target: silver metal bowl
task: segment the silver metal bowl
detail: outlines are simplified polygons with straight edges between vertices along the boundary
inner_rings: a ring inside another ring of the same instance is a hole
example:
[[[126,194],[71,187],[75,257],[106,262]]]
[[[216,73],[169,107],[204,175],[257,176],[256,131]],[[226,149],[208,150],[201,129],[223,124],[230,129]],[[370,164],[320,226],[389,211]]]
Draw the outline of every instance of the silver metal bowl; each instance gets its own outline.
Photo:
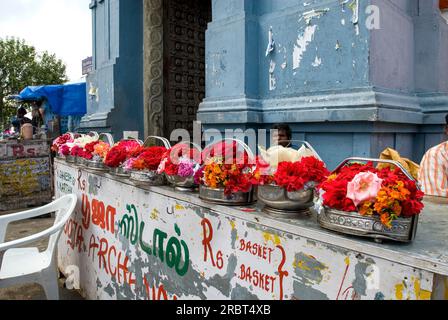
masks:
[[[69,163],[77,163],[77,157],[71,155],[67,155],[66,157],[66,161]]]
[[[305,190],[301,190],[293,192],[288,192],[285,188],[274,185],[259,185],[257,196],[260,201],[265,204],[264,210],[266,213],[284,217],[295,217],[299,213],[309,213],[309,208],[313,206],[314,193],[314,189]]]
[[[84,159],[84,166],[89,169],[99,171],[107,171],[108,169],[101,160],[90,160]]]
[[[199,189],[199,198],[206,202],[226,205],[233,206],[248,205],[254,202],[254,196],[253,188],[248,192],[238,192],[227,195],[224,194],[224,189],[219,189],[211,188],[200,184]]]
[[[143,184],[153,186],[161,186],[166,185],[167,182],[164,174],[158,174],[157,171],[143,171],[133,170],[130,174],[130,179],[141,184]]]
[[[81,157],[77,157],[76,161],[76,165],[77,163],[78,165],[83,167],[87,167],[86,163],[87,159]]]
[[[346,212],[324,207],[323,212],[318,215],[318,221],[321,227],[334,231],[347,234],[372,238],[377,242],[381,242],[384,240],[390,240],[402,242],[411,242],[415,237],[418,221],[418,216],[407,218],[399,217],[392,222],[392,228],[390,229],[386,227],[382,224],[380,219],[377,215],[369,216],[363,216],[356,212]]]
[[[185,177],[175,176],[165,175],[168,182],[175,187],[175,190],[184,192],[184,191],[188,192],[193,191],[197,188],[197,186],[194,181],[194,177]]]
[[[130,172],[126,170],[122,167],[117,167],[115,168],[109,168],[109,172],[114,175],[121,177],[130,177]]]

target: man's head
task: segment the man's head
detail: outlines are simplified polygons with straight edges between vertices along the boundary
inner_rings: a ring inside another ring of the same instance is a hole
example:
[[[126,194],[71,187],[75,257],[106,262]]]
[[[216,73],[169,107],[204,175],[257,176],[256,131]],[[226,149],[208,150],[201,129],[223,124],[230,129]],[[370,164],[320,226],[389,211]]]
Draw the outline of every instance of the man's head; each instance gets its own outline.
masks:
[[[288,147],[290,145],[292,136],[292,132],[290,127],[286,124],[276,124],[272,127],[274,131],[273,138],[274,143],[280,145],[284,147]]]
[[[18,118],[22,118],[27,114],[27,110],[23,107],[20,107],[17,111],[17,116]]]

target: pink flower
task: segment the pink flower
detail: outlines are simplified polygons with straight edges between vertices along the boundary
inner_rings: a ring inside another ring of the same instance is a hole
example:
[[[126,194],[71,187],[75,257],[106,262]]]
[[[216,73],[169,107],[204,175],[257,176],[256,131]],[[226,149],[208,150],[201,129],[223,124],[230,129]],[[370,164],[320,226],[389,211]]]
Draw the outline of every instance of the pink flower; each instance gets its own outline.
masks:
[[[379,191],[382,187],[383,180],[378,177],[375,173],[369,172],[361,172],[354,177],[352,181],[348,183],[347,188],[347,198],[353,200],[354,204],[357,206],[362,202],[374,199],[377,195]]]
[[[194,162],[188,159],[186,160],[182,159],[179,164],[178,175],[182,177],[190,177],[194,175],[194,166],[195,166]]]
[[[125,170],[130,171],[134,168],[133,167],[134,162],[138,159],[134,158],[131,158],[127,160],[123,163],[123,168],[124,166]]]

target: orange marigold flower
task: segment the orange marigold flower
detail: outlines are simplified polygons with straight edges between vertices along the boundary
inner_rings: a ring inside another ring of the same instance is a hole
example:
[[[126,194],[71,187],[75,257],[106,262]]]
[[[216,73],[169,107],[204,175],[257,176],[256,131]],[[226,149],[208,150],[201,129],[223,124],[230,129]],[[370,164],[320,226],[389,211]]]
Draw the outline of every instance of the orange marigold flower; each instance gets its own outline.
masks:
[[[391,217],[387,214],[382,214],[381,217],[381,221],[383,225],[390,229],[392,228],[392,222]]]
[[[372,202],[368,201],[362,204],[359,210],[359,213],[362,215],[369,215],[369,216],[373,215],[373,213]]]

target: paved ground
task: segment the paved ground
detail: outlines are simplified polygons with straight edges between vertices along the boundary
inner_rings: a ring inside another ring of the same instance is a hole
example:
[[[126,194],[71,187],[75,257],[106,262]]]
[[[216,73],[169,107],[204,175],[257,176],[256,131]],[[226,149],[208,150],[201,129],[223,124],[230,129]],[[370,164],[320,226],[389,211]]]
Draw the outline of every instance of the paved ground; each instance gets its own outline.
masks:
[[[46,217],[42,218],[36,218],[18,222],[11,223],[8,228],[6,237],[6,241],[8,241],[24,237],[41,231],[46,229],[52,225],[54,219],[50,217]],[[34,284],[28,284],[2,289],[0,289],[0,300],[45,300],[46,298],[44,291],[40,285]],[[64,283],[65,279],[61,278],[59,281],[60,287],[59,291],[61,300],[82,300],[83,298],[79,295],[77,291],[64,288]],[[32,246],[37,246],[40,250],[44,250],[48,244],[48,239],[34,243]],[[0,211],[0,215],[6,214],[12,212],[4,212]],[[0,253],[0,264],[1,260],[2,253]]]

